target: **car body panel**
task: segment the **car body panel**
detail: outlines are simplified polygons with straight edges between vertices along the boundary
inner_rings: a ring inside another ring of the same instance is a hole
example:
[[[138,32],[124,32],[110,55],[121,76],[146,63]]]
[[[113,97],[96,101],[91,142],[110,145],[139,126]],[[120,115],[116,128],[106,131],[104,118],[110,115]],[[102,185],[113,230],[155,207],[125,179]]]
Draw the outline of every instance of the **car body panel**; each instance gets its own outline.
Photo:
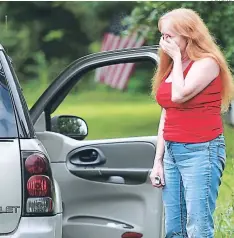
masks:
[[[163,227],[162,221],[163,213],[163,209],[161,197],[161,189],[153,188],[150,182],[149,177],[155,154],[157,137],[139,137],[83,141],[78,141],[56,133],[50,132],[41,132],[37,134],[39,139],[44,145],[51,159],[51,163],[53,174],[61,189],[62,198],[64,207],[63,232],[63,237],[76,237],[75,234],[79,234],[80,237],[111,237],[120,237],[125,232],[129,231],[142,233],[144,237],[154,238],[157,237],[162,237]],[[78,166],[71,163],[69,154],[81,149],[84,150],[90,148],[98,150],[106,159],[106,163],[99,166],[92,165]]]
[[[62,214],[57,214],[57,215],[50,217],[22,217],[17,228],[14,232],[9,235],[1,235],[1,238],[33,238],[31,237],[40,238],[61,238],[62,236]]]
[[[13,79],[9,75],[9,69],[6,58],[0,46],[0,116],[0,149],[1,153],[0,164],[0,189],[1,193],[0,200],[0,235],[8,234],[14,231],[17,227],[21,217],[22,203],[22,184],[21,163],[20,146],[19,142],[20,132],[20,126],[17,119],[17,112],[14,101],[11,85],[14,85],[14,82],[10,81]]]
[[[61,197],[58,184],[55,182],[56,196],[55,204],[56,210],[56,215],[49,217],[22,217],[23,212],[22,208],[23,200],[23,188],[21,154],[21,150],[40,151],[46,153],[41,143],[35,138],[34,129],[29,116],[29,112],[18,81],[13,68],[12,63],[0,44],[0,107],[1,111],[0,116],[0,149],[1,153],[0,166],[0,189],[1,193],[0,204],[0,233],[1,237],[22,238],[31,237],[46,238],[61,238],[62,234],[62,210]]]
[[[156,65],[158,59],[157,52],[157,46],[120,50],[109,52],[103,52],[86,56],[74,62],[58,76],[34,105],[30,111],[32,120],[36,129],[37,138],[41,141],[49,155],[54,176],[60,187],[63,203],[63,237],[86,237],[119,238],[126,232],[134,232],[143,234],[143,237],[154,238],[159,238],[163,237],[163,210],[161,194],[161,190],[152,187],[149,176],[153,163],[155,155],[157,140],[156,136],[143,137],[121,138],[98,140],[88,140],[78,141],[63,135],[50,131],[51,127],[49,124],[51,115],[61,103],[72,88],[81,78],[85,73],[96,68],[117,63],[125,63],[149,60]],[[88,153],[93,150],[99,154],[97,159],[90,160],[89,156],[80,157],[82,153]]]
[[[1,193],[0,200],[0,234],[6,234],[14,231],[17,227],[20,220],[21,215],[22,201],[22,194],[21,171],[21,166],[19,144],[18,139],[6,140],[7,139],[1,140],[0,138],[0,149],[1,153],[0,166],[0,189]]]

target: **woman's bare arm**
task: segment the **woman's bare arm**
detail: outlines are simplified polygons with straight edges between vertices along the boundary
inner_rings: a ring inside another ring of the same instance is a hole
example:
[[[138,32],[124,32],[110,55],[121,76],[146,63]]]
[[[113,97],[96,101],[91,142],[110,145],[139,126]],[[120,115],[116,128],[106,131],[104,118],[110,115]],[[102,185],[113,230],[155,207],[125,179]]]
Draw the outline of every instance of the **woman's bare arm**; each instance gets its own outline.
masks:
[[[204,58],[197,61],[193,64],[187,75],[184,80],[182,67],[182,63],[180,58],[175,58],[172,73],[172,101],[178,103],[183,103],[187,101],[195,96],[200,92],[210,83],[218,76],[220,70],[219,66],[215,60],[211,58]]]
[[[154,162],[154,166],[158,161],[162,162],[164,154],[165,149],[164,146],[163,131],[164,127],[165,117],[166,114],[165,109],[162,109],[158,131],[157,146],[155,158]]]

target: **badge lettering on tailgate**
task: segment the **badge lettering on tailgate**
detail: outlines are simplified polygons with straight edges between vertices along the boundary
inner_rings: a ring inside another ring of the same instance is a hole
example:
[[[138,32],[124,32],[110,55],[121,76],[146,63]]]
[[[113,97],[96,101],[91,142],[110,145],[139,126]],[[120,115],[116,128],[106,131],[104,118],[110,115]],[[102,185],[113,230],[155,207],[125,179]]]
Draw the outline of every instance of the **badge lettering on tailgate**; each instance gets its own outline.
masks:
[[[18,209],[20,209],[20,206],[5,206],[7,207],[0,206],[0,214],[5,213],[3,214],[8,213],[18,213]]]

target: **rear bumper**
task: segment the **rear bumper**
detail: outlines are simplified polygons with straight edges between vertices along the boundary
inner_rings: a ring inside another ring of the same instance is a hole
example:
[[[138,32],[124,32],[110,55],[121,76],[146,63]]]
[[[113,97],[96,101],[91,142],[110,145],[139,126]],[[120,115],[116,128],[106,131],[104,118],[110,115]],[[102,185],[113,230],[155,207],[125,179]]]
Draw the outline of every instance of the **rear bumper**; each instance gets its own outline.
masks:
[[[31,237],[40,238],[61,238],[62,236],[62,214],[58,214],[52,217],[22,217],[20,221],[19,225],[15,232],[8,235],[0,236],[2,238],[33,238]]]

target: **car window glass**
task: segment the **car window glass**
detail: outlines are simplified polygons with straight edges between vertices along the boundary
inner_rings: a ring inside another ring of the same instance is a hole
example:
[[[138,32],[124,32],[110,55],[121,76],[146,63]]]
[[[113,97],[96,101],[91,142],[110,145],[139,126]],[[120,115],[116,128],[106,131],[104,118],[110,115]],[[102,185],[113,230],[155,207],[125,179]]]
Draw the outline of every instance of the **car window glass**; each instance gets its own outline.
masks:
[[[0,63],[0,138],[13,138],[17,137],[17,129],[15,117],[13,108],[10,96],[8,87],[7,86],[5,75],[1,65]]]
[[[88,123],[88,136],[84,139],[93,139],[116,138],[138,136],[157,135],[158,109],[155,102],[151,95],[151,81],[155,71],[155,65],[150,61],[140,62],[134,63],[134,67],[131,67],[131,63],[120,64],[118,68],[114,65],[106,66],[91,70],[82,76],[81,80],[76,84],[56,110],[50,117],[61,115],[74,115],[82,118]],[[112,82],[112,85],[120,85],[116,87],[122,87],[126,82],[127,86],[125,89],[121,90],[105,85],[107,81]],[[103,83],[97,81],[99,76],[102,82]]]

